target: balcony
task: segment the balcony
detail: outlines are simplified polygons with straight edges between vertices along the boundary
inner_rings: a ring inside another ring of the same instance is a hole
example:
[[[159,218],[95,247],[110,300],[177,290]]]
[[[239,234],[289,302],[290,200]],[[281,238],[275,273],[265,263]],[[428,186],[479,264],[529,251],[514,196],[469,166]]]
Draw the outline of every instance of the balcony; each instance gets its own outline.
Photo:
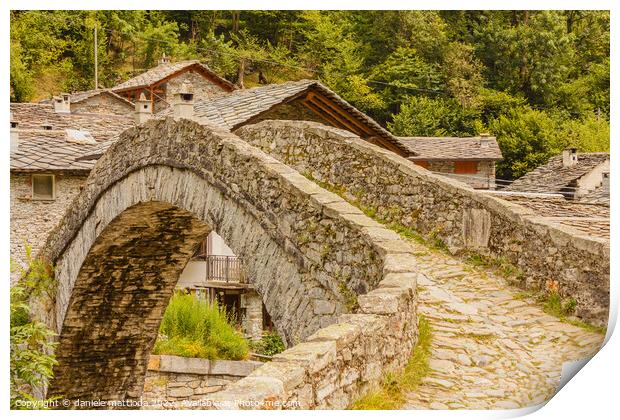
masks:
[[[192,259],[192,264],[200,263],[204,263],[204,282],[202,287],[229,288],[251,288],[246,273],[244,269],[242,260],[238,256],[216,255],[210,255],[198,252]]]

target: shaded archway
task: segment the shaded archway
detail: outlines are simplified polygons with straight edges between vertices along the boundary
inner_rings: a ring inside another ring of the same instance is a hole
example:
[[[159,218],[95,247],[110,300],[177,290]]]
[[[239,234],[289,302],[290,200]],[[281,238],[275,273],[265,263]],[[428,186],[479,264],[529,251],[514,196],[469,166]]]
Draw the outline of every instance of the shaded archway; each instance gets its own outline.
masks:
[[[176,281],[199,241],[212,229],[217,230],[238,255],[242,256],[279,332],[289,344],[300,341],[319,328],[331,324],[346,310],[344,291],[362,293],[377,284],[382,274],[382,265],[377,263],[385,249],[372,242],[369,234],[358,226],[361,213],[334,195],[321,189],[296,172],[230,134],[189,121],[177,122],[167,119],[129,130],[98,162],[80,195],[44,248],[42,257],[55,264],[58,285],[53,310],[40,314],[60,335],[56,352],[59,362],[47,396],[62,395],[66,398],[113,400],[139,398],[142,389],[147,358],[157,334],[157,327]]]

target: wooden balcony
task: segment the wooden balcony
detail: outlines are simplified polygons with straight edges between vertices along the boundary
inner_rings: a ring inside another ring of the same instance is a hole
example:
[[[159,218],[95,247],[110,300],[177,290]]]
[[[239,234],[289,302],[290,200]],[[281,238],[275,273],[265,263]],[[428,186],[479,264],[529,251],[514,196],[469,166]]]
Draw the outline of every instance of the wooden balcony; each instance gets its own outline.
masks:
[[[206,266],[205,273],[205,287],[212,288],[237,289],[241,288],[246,289],[253,287],[249,284],[247,275],[244,268],[242,260],[238,256],[215,255],[209,255],[202,253],[198,253],[193,257],[192,261],[196,262],[200,262],[204,261]]]

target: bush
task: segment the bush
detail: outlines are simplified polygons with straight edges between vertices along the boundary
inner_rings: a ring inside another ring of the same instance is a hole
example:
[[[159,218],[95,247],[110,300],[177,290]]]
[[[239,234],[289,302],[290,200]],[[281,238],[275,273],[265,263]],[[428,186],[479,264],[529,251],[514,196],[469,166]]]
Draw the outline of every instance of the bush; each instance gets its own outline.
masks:
[[[56,334],[43,323],[31,319],[28,304],[29,297],[37,295],[40,291],[36,289],[28,289],[23,286],[26,278],[31,282],[35,282],[37,270],[33,268],[32,261],[29,261],[30,269],[23,270],[20,283],[10,288],[10,409],[25,409],[24,405],[18,403],[18,401],[38,402],[32,408],[46,408],[45,404],[52,399],[37,401],[34,396],[35,390],[45,388],[53,376],[53,367],[57,362],[53,353],[55,345],[51,338]]]
[[[247,358],[249,353],[249,345],[237,329],[224,309],[183,292],[178,292],[173,295],[160,325],[160,335],[155,345],[153,353],[158,354],[172,354],[185,357],[197,357],[213,359],[241,360]]]
[[[253,343],[252,346],[253,350],[261,355],[270,356],[280,353],[285,350],[285,346],[280,336],[274,331],[265,331],[260,341]]]

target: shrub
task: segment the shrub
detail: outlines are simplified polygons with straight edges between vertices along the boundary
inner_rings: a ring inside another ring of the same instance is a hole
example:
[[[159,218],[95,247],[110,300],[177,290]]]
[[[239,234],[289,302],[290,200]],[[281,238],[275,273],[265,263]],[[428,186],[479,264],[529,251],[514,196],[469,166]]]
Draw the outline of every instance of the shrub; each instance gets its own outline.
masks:
[[[285,346],[281,338],[276,331],[265,331],[260,341],[253,343],[252,346],[253,350],[261,355],[270,356],[280,353],[285,350]]]
[[[28,401],[35,404],[27,408],[46,408],[51,399],[37,401],[33,395],[37,389],[42,389],[46,387],[53,376],[53,367],[57,362],[53,353],[55,345],[51,338],[56,334],[43,323],[31,319],[28,301],[31,296],[40,296],[44,293],[50,294],[49,283],[53,276],[49,269],[43,270],[44,264],[40,262],[34,262],[30,257],[30,251],[27,247],[27,260],[29,265],[27,269],[22,269],[22,275],[18,283],[10,289],[10,409],[21,409],[26,408],[17,401]]]
[[[183,292],[178,292],[173,295],[160,325],[160,335],[155,345],[153,353],[158,354],[172,354],[185,357],[197,357],[213,359],[241,360],[247,358],[249,353],[249,344],[235,327],[231,318],[224,309]]]

